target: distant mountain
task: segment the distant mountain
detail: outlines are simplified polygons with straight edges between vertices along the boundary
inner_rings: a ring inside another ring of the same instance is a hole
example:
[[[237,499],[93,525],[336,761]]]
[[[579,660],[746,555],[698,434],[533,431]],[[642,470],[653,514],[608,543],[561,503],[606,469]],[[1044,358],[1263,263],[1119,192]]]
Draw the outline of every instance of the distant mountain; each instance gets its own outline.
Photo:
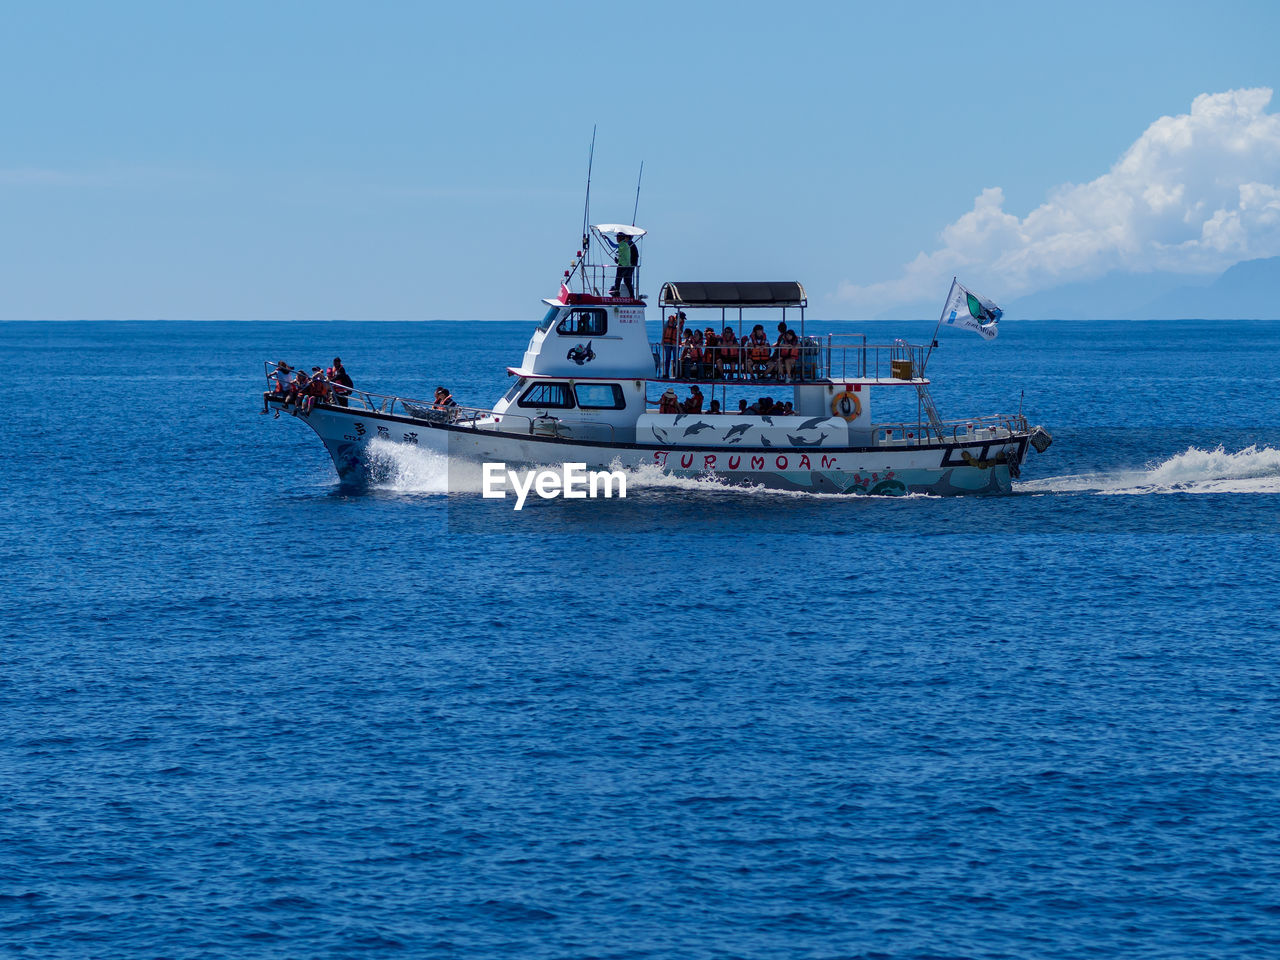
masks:
[[[1184,286],[1152,299],[1139,314],[1140,318],[1165,319],[1193,318],[1208,319],[1280,319],[1280,257],[1243,261],[1233,266],[1207,286]]]
[[[1280,319],[1280,257],[1239,262],[1219,276],[1169,273],[1126,274],[1112,273],[1093,281],[1068,284],[1022,297],[1003,304],[1006,319]],[[934,303],[922,302],[883,311],[874,319],[899,321],[936,318],[945,290]],[[982,290],[983,294],[994,295],[999,304],[999,290]]]
[[[1070,284],[1010,301],[1005,313],[1008,318],[1119,319],[1280,319],[1280,256],[1237,263],[1215,279],[1211,276],[1173,273],[1127,274],[1113,273],[1091,282]]]
[[[1213,280],[1212,276],[1199,276],[1171,273],[1125,274],[1113,272],[1093,281],[1068,284],[1012,300],[1004,309],[1007,318],[1054,319],[1100,319],[1147,318],[1151,301],[1179,290],[1189,290],[1209,285]]]
[[[890,308],[874,315],[871,319],[878,321],[890,321],[899,322],[921,320],[932,318],[936,320],[938,316],[948,292],[944,286],[939,294],[937,301],[931,304],[925,301],[917,302],[912,304]]]

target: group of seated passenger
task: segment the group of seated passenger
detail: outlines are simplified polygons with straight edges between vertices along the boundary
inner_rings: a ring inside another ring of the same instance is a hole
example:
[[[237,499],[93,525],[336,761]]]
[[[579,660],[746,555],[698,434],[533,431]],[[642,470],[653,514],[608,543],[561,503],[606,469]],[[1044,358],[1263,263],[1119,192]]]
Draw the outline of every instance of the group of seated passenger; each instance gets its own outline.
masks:
[[[748,416],[796,416],[792,401],[778,402],[769,397],[762,397],[749,405],[746,399],[739,400],[738,414]]]
[[[703,412],[704,397],[699,387],[695,383],[691,388],[691,395],[684,401],[679,400],[673,388],[669,388],[664,392],[659,401],[659,413],[669,414],[692,413],[699,413]],[[718,401],[712,400],[713,409],[718,407]]]
[[[793,381],[796,377],[801,345],[795,330],[779,322],[777,339],[771,344],[762,324],[756,324],[750,334],[739,340],[731,327],[725,326],[719,335],[711,326],[703,330],[685,330],[680,348],[678,375],[684,379],[747,379]],[[665,343],[678,318],[674,315],[668,318],[664,338]]]
[[[703,410],[704,396],[697,384],[692,384],[689,398],[681,401],[673,388],[668,388],[660,398],[658,412],[663,414],[702,413],[709,415],[725,414],[718,399],[712,399],[707,410]],[[744,416],[795,416],[792,401],[776,402],[770,397],[762,397],[749,405],[746,399],[740,400],[736,414]]]
[[[353,382],[343,366],[340,358],[335,357],[332,366],[327,368],[313,366],[308,374],[304,368],[294,368],[281,359],[269,376],[272,386],[271,393],[285,404],[286,409],[292,406],[295,413],[308,417],[317,402],[343,407],[348,405],[348,396],[352,392]]]

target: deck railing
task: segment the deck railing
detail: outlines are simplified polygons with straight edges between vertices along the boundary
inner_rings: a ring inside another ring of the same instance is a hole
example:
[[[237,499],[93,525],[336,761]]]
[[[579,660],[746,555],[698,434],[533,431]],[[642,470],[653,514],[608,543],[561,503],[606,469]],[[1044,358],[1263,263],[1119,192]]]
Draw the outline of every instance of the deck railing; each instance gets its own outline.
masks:
[[[336,395],[328,400],[318,401],[316,405],[333,409],[362,410],[377,414],[402,417],[425,422],[447,423],[453,426],[482,431],[522,432],[534,436],[613,442],[615,436],[614,427],[608,423],[593,421],[578,421],[567,424],[557,417],[546,415],[533,417],[509,412],[495,413],[492,409],[453,404],[445,407],[434,402],[372,392],[355,388],[345,388],[348,392],[345,406]],[[264,362],[269,382],[275,366],[269,362]]]
[[[622,293],[617,276],[618,267],[611,263],[606,265],[587,264],[578,266],[564,282],[572,288],[580,288],[581,292],[588,295],[604,297],[612,295],[617,296]],[[635,266],[632,270],[630,283],[634,297],[640,298],[640,266]]]
[[[940,421],[936,425],[923,420],[890,424],[878,423],[873,425],[873,443],[877,446],[915,446],[924,444],[953,443],[975,444],[1001,440],[1030,431],[1028,422],[1022,414],[996,414],[988,416]]]
[[[828,334],[824,340],[808,336],[795,347],[798,353],[791,366],[791,374],[788,381],[779,344],[768,344],[768,360],[763,357],[765,344],[759,345],[757,359],[751,357],[752,344],[739,341],[734,344],[702,347],[702,360],[694,360],[685,344],[650,343],[657,379],[682,381],[771,382],[805,382],[864,379],[911,381],[923,377],[925,347],[900,341],[889,344],[868,344],[864,335],[847,336]]]

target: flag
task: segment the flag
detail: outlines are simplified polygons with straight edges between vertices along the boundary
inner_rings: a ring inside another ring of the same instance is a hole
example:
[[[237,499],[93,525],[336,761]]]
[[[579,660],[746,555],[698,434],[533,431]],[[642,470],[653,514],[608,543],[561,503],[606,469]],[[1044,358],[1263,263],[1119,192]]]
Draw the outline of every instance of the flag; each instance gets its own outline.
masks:
[[[954,280],[943,312],[945,324],[975,331],[988,340],[995,339],[998,333],[997,323],[1002,315],[1002,310],[989,300],[973,293]]]

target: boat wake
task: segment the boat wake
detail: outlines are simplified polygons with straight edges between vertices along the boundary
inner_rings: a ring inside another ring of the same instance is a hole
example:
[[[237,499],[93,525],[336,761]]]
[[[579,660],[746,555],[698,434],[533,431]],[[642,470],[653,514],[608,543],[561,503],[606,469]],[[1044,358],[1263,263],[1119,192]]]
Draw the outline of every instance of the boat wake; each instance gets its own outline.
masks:
[[[1203,494],[1280,494],[1280,450],[1253,445],[1230,454],[1221,446],[1208,450],[1192,447],[1166,460],[1145,469],[1053,477],[1014,484],[1014,492],[1026,494],[1061,493],[1091,493],[1097,495],[1136,495],[1182,493]]]

